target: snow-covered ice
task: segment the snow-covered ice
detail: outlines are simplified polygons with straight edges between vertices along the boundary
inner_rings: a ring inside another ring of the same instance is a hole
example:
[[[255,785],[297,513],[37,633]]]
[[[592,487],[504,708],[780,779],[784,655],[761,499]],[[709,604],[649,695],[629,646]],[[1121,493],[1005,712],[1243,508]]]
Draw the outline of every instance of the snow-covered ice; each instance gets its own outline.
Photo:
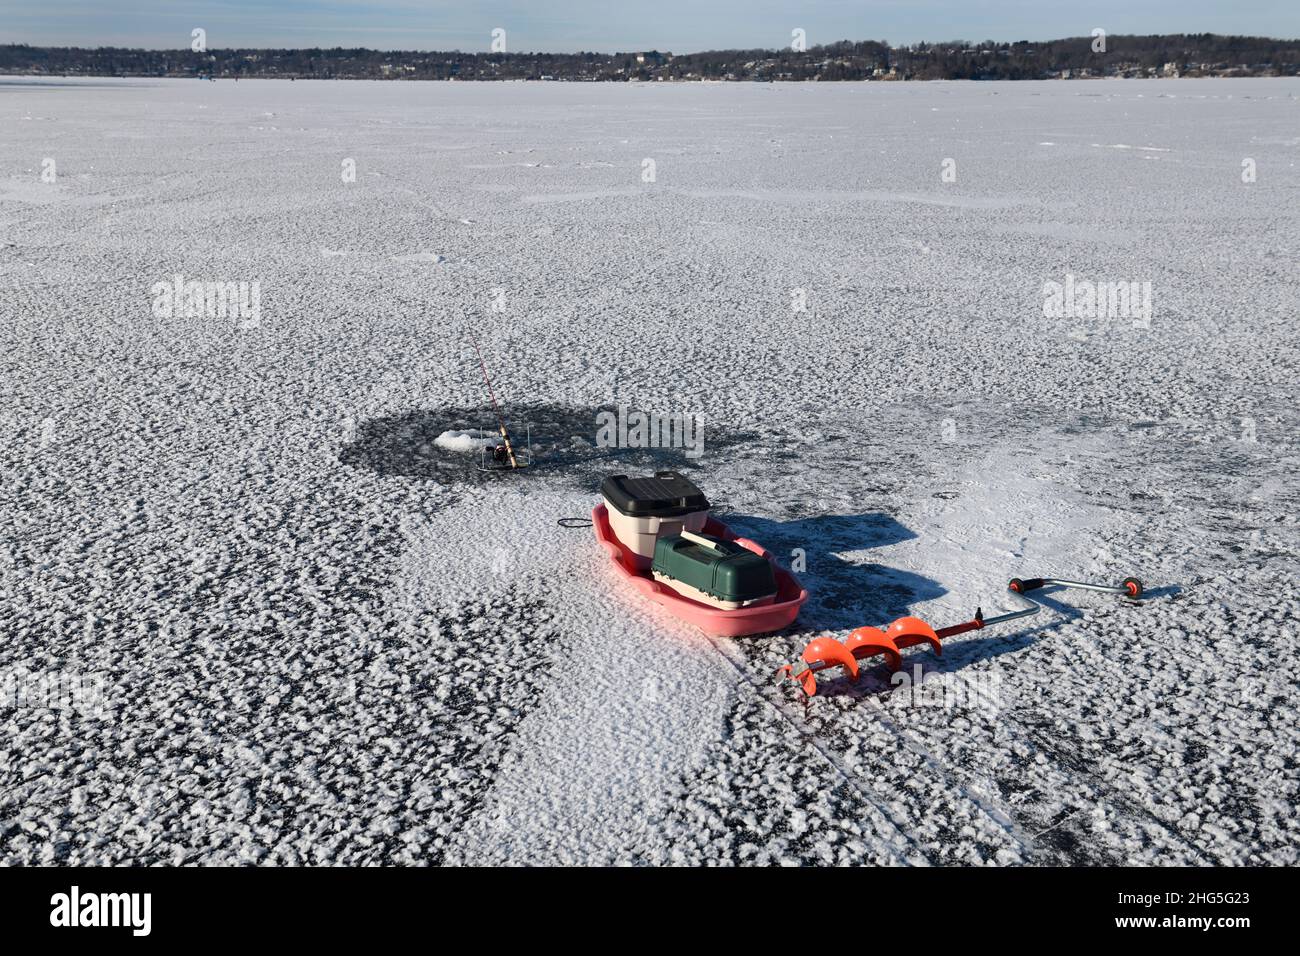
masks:
[[[1300,221],[1296,79],[1010,83],[622,85],[0,80],[0,332],[3,355],[0,460],[0,861],[7,863],[1300,863],[1297,778]],[[669,467],[688,472],[744,533],[805,568],[811,599],[791,632],[733,641],[709,639],[620,587],[588,530],[556,524],[588,513],[602,474]],[[1068,593],[1023,626],[965,635],[905,659],[951,697],[936,703],[870,667],[856,685],[829,677],[809,710],[770,677],[812,638],[915,613],[940,625],[1003,609],[1006,579],[1039,575],[1147,582],[1141,604]],[[597,413],[620,406],[704,420],[704,455],[596,447]],[[1152,319],[1045,316],[1044,283],[1151,282]],[[521,476],[478,472],[478,431],[495,432],[469,333],[480,338],[511,428],[529,427],[538,467]],[[150,287],[173,279],[260,283],[260,316],[154,314]]]

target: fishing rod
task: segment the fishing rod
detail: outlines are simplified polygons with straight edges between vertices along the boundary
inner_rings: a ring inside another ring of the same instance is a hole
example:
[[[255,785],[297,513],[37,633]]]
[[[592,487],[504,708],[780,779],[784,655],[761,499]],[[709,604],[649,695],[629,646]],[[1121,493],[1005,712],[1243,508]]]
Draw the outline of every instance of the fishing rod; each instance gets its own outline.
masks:
[[[506,454],[512,469],[520,468],[504,420],[503,414],[497,401],[485,362],[476,336],[471,332],[469,336],[475,349],[484,381],[495,413],[498,420],[499,431],[503,441]]]

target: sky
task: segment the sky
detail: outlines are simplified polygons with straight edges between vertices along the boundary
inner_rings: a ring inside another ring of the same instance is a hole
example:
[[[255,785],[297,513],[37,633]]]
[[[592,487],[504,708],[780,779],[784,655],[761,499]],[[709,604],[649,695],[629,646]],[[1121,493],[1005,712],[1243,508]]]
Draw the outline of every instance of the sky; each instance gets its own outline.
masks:
[[[1300,38],[1300,0],[997,0],[543,0],[118,0],[0,0],[0,42],[55,46],[119,46],[170,49],[189,48],[192,29],[205,29],[208,47],[365,47],[381,49],[488,51],[494,28],[505,29],[506,50],[555,52],[660,50],[681,53],[712,49],[788,47],[794,28],[804,29],[808,46],[840,40],[884,40],[896,45],[921,41],[1039,40],[1088,35],[1098,26],[1110,33],[1225,33]]]

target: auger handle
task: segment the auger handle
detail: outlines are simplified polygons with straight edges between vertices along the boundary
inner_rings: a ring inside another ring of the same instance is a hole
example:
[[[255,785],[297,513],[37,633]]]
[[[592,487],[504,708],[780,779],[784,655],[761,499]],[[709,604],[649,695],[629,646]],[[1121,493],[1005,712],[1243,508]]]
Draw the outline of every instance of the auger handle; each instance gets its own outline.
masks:
[[[1040,578],[1033,578],[1025,580],[1014,578],[1008,583],[1008,588],[1017,593],[1022,594],[1042,587],[1047,583],[1048,579]]]
[[[1137,600],[1144,594],[1143,586],[1138,579],[1130,577],[1117,586],[1040,577],[1028,579],[1012,578],[1008,585],[1008,590],[1020,598],[1025,606],[1021,609],[986,618],[978,608],[974,620],[937,629],[935,633],[940,640],[989,626],[999,625],[1034,615],[1044,606],[1037,600],[1027,596],[1026,592],[1031,592],[1046,587],[1059,587],[1119,594]]]
[[[1118,585],[1110,585],[1053,578],[1013,579],[1008,583],[1008,589],[1023,596],[1026,592],[1047,586],[1119,594],[1136,600],[1141,598],[1145,590],[1140,580],[1134,577],[1127,577]]]

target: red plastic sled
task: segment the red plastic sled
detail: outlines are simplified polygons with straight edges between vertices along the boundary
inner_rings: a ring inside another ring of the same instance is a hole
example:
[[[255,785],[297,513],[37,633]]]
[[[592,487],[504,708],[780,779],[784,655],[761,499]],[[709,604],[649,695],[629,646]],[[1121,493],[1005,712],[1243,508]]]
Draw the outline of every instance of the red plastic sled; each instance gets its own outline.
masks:
[[[778,590],[771,602],[735,609],[724,609],[710,606],[685,597],[653,578],[648,571],[637,571],[630,553],[611,531],[606,505],[601,503],[592,510],[592,520],[596,536],[623,577],[646,596],[660,604],[676,616],[712,635],[735,637],[776,631],[792,624],[809,594],[791,573],[782,568],[761,545],[736,535],[725,525],[710,516],[702,533],[733,542],[767,559],[772,565]]]

